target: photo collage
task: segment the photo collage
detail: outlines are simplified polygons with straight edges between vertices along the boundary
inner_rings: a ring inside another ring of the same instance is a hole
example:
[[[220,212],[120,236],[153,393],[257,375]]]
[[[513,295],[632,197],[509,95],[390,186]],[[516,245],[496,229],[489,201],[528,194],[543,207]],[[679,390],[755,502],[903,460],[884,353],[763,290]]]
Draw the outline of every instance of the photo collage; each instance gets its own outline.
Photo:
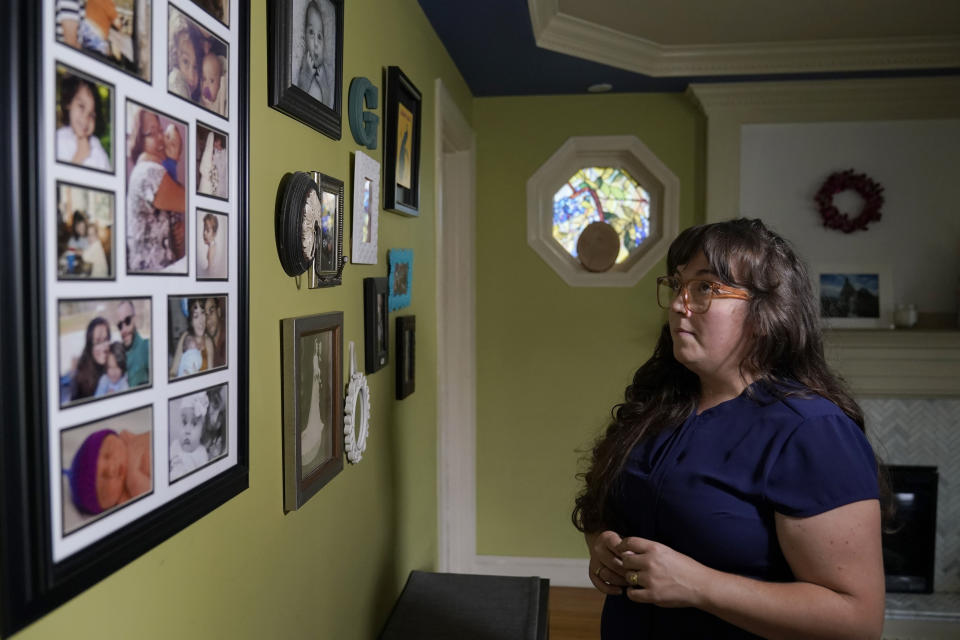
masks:
[[[237,43],[235,0],[46,0],[48,16],[44,54],[46,165],[43,194],[50,217],[43,224],[48,347],[48,419],[51,473],[62,478],[50,509],[54,559],[60,561],[228,469],[236,458],[238,283],[240,141]]]

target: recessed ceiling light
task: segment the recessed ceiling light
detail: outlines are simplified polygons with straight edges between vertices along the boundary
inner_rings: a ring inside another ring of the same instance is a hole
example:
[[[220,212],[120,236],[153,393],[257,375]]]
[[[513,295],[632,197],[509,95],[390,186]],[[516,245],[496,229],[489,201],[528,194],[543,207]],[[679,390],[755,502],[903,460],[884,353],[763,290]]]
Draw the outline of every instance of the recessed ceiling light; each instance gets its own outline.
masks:
[[[592,85],[587,88],[587,91],[593,93],[601,93],[610,91],[614,87],[608,83],[598,83]]]

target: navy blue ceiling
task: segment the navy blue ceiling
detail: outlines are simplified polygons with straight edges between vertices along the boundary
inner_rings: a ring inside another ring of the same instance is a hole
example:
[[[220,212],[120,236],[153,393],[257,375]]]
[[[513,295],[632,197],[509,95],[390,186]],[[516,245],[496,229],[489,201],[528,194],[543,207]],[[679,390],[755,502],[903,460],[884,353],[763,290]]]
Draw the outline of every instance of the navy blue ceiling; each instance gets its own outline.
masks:
[[[959,69],[792,74],[655,78],[539,48],[534,39],[527,0],[482,0],[474,2],[463,2],[456,0],[418,0],[419,4],[473,93],[477,97],[521,95],[584,94],[588,86],[599,83],[613,84],[612,92],[681,92],[692,82],[721,82],[798,79],[859,78],[909,76],[954,75],[960,73]]]

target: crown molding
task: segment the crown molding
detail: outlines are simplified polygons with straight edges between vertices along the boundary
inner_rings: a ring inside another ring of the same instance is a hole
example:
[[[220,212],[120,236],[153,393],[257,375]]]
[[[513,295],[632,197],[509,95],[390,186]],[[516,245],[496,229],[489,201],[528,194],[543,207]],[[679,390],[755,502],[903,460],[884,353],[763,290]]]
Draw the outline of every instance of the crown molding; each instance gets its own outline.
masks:
[[[708,45],[664,45],[562,13],[557,0],[527,0],[536,43],[542,48],[655,77],[825,72],[935,68],[940,69],[960,67],[960,38],[948,37],[889,38]]]
[[[841,119],[888,119],[928,117],[955,117],[960,111],[960,76],[807,81],[725,83],[694,83],[689,86],[687,93],[708,117],[727,112],[737,112],[741,121],[762,120],[769,110],[776,110],[778,120],[784,116],[783,111],[795,112],[797,121],[818,120],[817,114],[810,110],[837,108],[829,117]],[[873,118],[865,117],[864,109],[879,112]]]

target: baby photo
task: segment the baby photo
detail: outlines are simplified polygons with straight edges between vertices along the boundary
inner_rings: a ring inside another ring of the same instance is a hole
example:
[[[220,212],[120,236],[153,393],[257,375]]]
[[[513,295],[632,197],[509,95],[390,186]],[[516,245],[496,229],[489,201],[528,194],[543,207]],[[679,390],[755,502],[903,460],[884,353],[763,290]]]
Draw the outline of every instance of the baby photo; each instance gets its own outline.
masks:
[[[59,300],[58,305],[59,339],[59,370],[60,406],[62,407],[150,385],[150,379],[151,298],[116,298],[109,299]]]
[[[112,192],[57,182],[57,271],[59,279],[115,279],[113,234],[115,210],[115,198]]]
[[[194,3],[208,13],[225,25],[229,27],[229,19],[230,9],[229,0],[193,0]]]
[[[93,422],[66,429],[60,433],[60,459],[63,466],[61,495],[63,535],[67,535],[88,524],[106,516],[136,499],[151,494],[153,489],[152,444],[153,412],[152,405]]]
[[[56,68],[56,121],[55,144],[57,161],[106,172],[114,172],[113,151],[113,86],[91,78],[59,63]]]
[[[223,384],[205,390],[171,399],[169,403],[168,417],[169,421],[169,479],[171,483],[203,467],[227,453],[226,425],[227,385]]]
[[[147,82],[151,83],[151,0],[56,0],[54,9],[57,41],[79,50],[101,61]]]
[[[127,272],[132,274],[149,273],[187,274],[186,241],[186,191],[188,131],[185,123],[132,101],[128,100],[126,110],[127,130],[127,183],[126,208]]]
[[[225,280],[228,276],[227,250],[228,246],[228,219],[226,215],[197,208],[197,269],[197,280]]]
[[[228,86],[228,45],[171,4],[168,15],[168,91],[226,118],[228,114],[229,93]]]
[[[229,191],[229,162],[227,138],[227,134],[206,126],[198,122],[196,126],[196,164],[197,168],[196,185],[196,193],[227,200]]]
[[[226,366],[226,315],[227,305],[226,296],[190,297],[169,296],[168,301],[168,355],[169,379],[172,380],[205,372]]]
[[[292,19],[290,26],[291,32],[291,77],[295,85],[328,108],[334,109],[335,97],[337,41],[336,9],[330,0],[293,0],[291,9]]]

